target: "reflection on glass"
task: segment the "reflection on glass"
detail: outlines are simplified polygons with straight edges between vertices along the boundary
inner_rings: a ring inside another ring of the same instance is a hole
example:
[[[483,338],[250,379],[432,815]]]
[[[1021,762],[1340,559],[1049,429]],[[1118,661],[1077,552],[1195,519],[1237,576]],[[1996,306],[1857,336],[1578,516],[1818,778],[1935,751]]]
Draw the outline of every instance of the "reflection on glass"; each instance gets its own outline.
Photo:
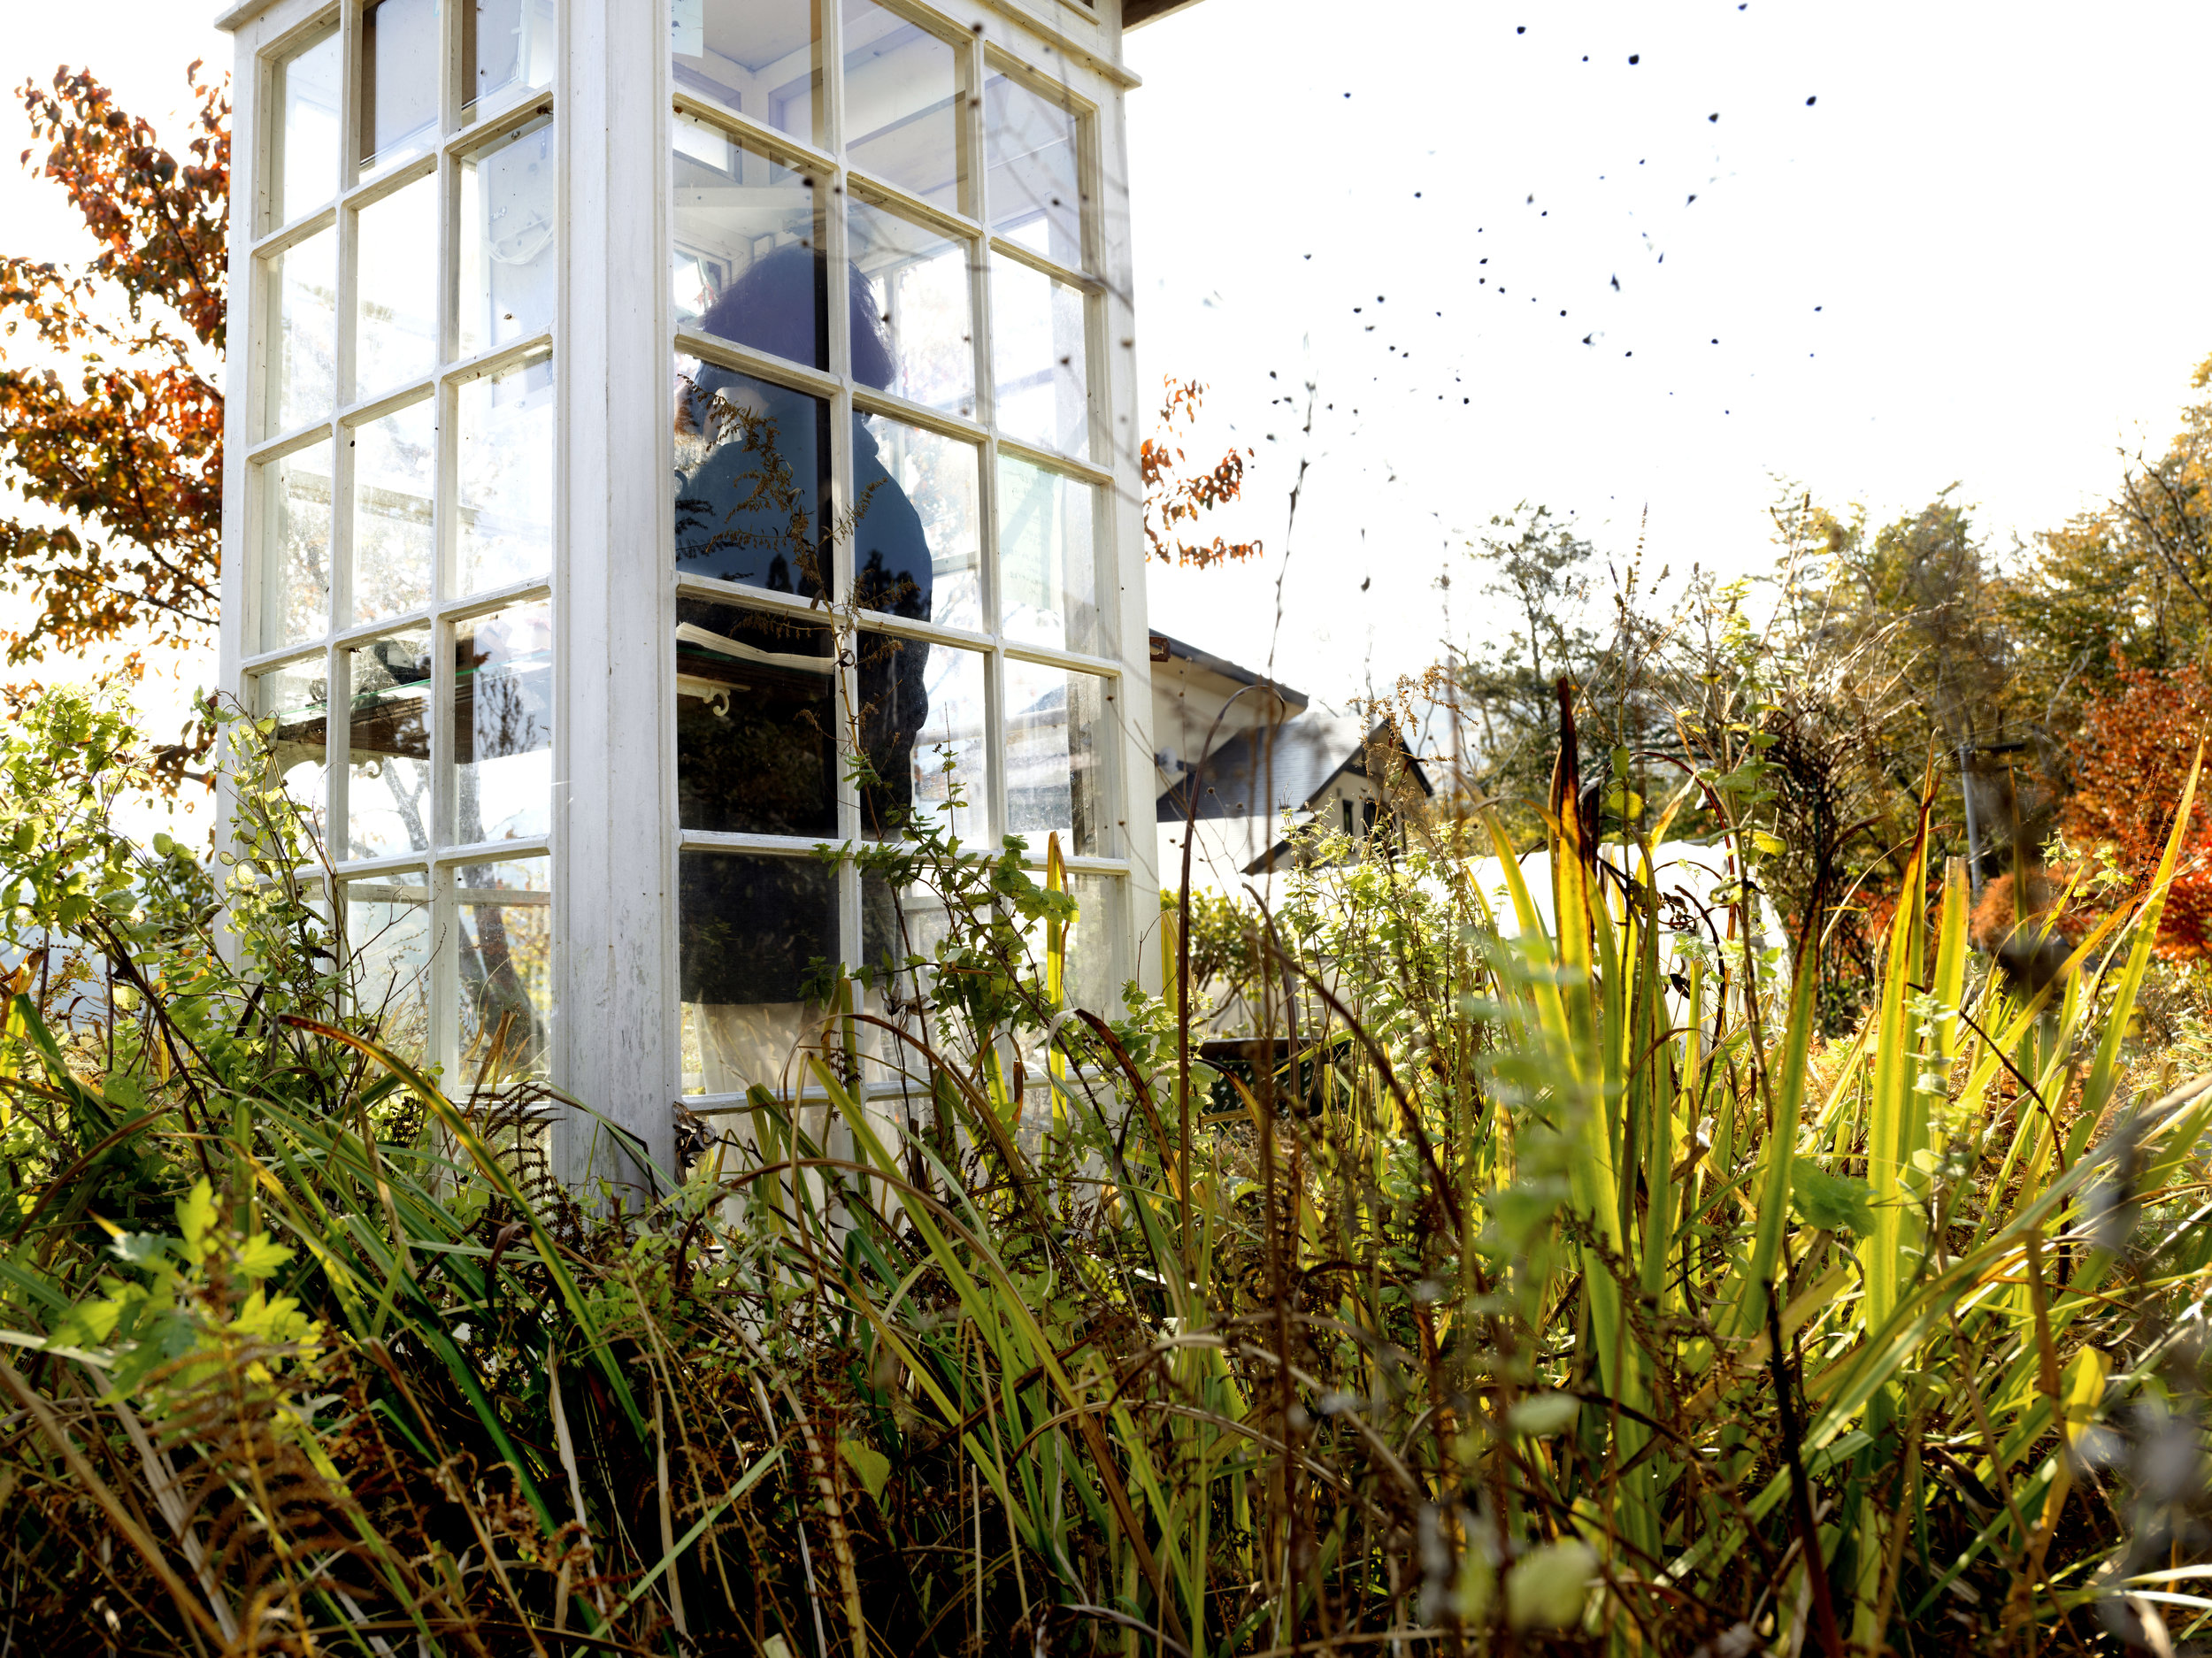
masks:
[[[675,638],[680,823],[686,829],[833,838],[837,832],[837,654],[826,626],[683,597],[678,601]]]
[[[459,219],[456,242],[458,264],[459,354],[464,358],[543,332],[552,325],[556,274],[556,182],[550,119],[543,117],[459,157]]]
[[[687,1048],[698,1054],[697,1093],[741,1094],[756,1083],[780,1090],[802,1084],[793,1049],[813,1040],[823,1012],[817,999],[824,970],[839,961],[835,867],[810,856],[779,857],[685,851],[680,860],[680,962]]]
[[[428,847],[432,664],[429,632],[416,628],[347,650],[350,696],[348,735],[347,856],[357,859],[384,856]]]
[[[872,840],[910,834],[918,819],[934,819],[946,832],[972,841],[982,837],[986,822],[985,725],[986,721],[986,666],[982,655],[949,647],[863,631],[859,637],[858,661],[863,742],[880,786],[862,791],[863,833]]]
[[[358,211],[355,393],[357,399],[428,374],[436,364],[436,263],[424,255],[434,247],[437,232],[437,180],[434,175],[423,177]]]
[[[1008,833],[1025,837],[1033,853],[1042,853],[1048,833],[1058,832],[1064,852],[1071,856],[1097,855],[1105,802],[1101,767],[1104,748],[1105,681],[1098,677],[1010,659],[1005,664]]]
[[[858,603],[864,607],[962,628],[980,629],[979,452],[973,444],[879,416],[857,418],[854,442],[856,521],[853,534]]]
[[[264,672],[255,677],[251,704],[256,718],[274,720],[274,732],[267,738],[270,781],[279,787],[297,810],[303,838],[320,847],[325,831],[326,802],[324,787],[328,696],[323,659],[319,656]]]
[[[327,416],[335,402],[336,292],[336,231],[329,227],[270,257],[266,268],[274,324],[264,435],[271,435]]]
[[[674,195],[672,274],[676,322],[810,366],[827,368],[826,272],[818,195],[811,178],[743,147],[705,122],[679,116],[674,126]]]
[[[1095,487],[1037,466],[1008,454],[999,461],[1001,631],[1011,638],[1085,653],[1103,654],[1094,553]]]
[[[463,13],[462,78],[464,103],[469,105],[511,88],[541,88],[550,84],[555,40],[554,0],[477,0]]]
[[[272,226],[289,221],[334,198],[338,188],[341,39],[334,25],[274,65],[272,88],[274,119],[272,164],[275,182],[269,199],[275,211]]]
[[[428,397],[354,430],[352,620],[360,624],[426,605],[432,596],[434,528],[433,488],[436,459],[435,403]]]
[[[994,379],[999,430],[1014,439],[1071,455],[1087,456],[1090,446],[1084,297],[1079,290],[1002,255],[993,259]]]
[[[1082,196],[1079,184],[1079,120],[1072,110],[1002,74],[986,80],[983,100],[990,225],[994,232],[1070,268],[1082,267]]]
[[[457,594],[461,596],[544,574],[550,569],[553,510],[554,369],[549,351],[539,353],[508,369],[464,383],[457,391]]]
[[[365,172],[422,150],[435,134],[438,109],[437,68],[442,59],[437,0],[375,0],[363,10],[359,61],[360,156]]]
[[[963,102],[959,54],[953,46],[872,0],[844,0],[844,120],[849,163],[949,211],[966,211],[960,140]]]
[[[975,414],[975,366],[968,242],[947,237],[856,197],[849,200],[848,222],[855,275],[854,311],[872,318],[887,354],[888,372],[877,380],[856,365],[857,377],[903,398],[970,418]]]
[[[343,884],[344,946],[353,1004],[358,1015],[373,1022],[374,1039],[410,1062],[423,1062],[429,1055],[429,972],[432,940],[427,885],[419,871]]]
[[[332,447],[327,440],[263,465],[265,514],[257,628],[258,648],[265,650],[321,637],[328,631],[330,557],[333,520]]]
[[[464,866],[456,872],[457,936],[459,1058],[462,1079],[472,1085],[480,1075],[492,1081],[548,1074],[554,1000],[551,977],[552,904],[549,860],[532,859]]]
[[[680,88],[701,94],[811,144],[826,145],[822,94],[822,65],[817,0],[671,0],[672,44],[674,81]]]
[[[676,392],[675,559],[679,571],[814,598],[826,595],[829,535],[821,508],[829,493],[828,404],[810,395],[694,359],[680,358]]]
[[[549,832],[552,785],[552,659],[549,609],[542,603],[511,607],[462,622],[455,629],[452,739],[455,770],[456,841],[462,845],[541,835]]]

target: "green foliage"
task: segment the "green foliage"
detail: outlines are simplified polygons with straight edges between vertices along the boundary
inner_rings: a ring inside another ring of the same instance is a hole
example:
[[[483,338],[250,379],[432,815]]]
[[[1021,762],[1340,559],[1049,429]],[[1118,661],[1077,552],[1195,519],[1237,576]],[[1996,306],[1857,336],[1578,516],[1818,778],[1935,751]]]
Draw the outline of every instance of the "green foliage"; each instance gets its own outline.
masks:
[[[1468,848],[1510,839],[1497,819],[1414,820],[1390,857],[1310,861],[1271,916],[1200,906],[1207,962],[1238,963],[1256,1028],[1298,1062],[1182,1093],[1192,986],[1103,1012],[1069,1006],[1070,939],[1085,925],[1053,846],[1041,882],[1012,847],[972,851],[940,833],[848,855],[954,921],[834,994],[796,1100],[763,1092],[642,1209],[590,1206],[543,1177],[531,1094],[460,1099],[393,1055],[352,1003],[297,823],[235,722],[242,836],[214,931],[211,883],[114,841],[99,810],[140,766],[120,711],[91,698],[47,706],[7,734],[0,767],[44,791],[9,808],[74,826],[75,860],[25,862],[14,912],[124,987],[94,1015],[18,978],[0,1068],[10,1117],[0,1263],[2,1570],[46,1648],[473,1652],[1282,1652],[1455,1639],[1473,1651],[1822,1651],[1824,1606],[1863,1651],[1958,1626],[1958,1645],[2020,1650],[2198,1547],[2154,1449],[2200,1387],[2183,1318],[2212,1268],[2188,1229],[2212,1095],[2185,1088],[2092,1151],[2092,1127],[2128,1080],[2124,1042],[2156,917],[2116,918],[2079,953],[2114,970],[2031,1006],[1967,968],[1962,899],[1899,907],[1873,1019],[1846,1040],[1816,1042],[1816,977],[1743,969],[1750,890],[1713,895],[1714,946],[1687,943],[1634,860],[1670,818],[1644,786],[1623,879],[1603,872],[1559,768],[1549,927],[1509,859],[1502,898],[1475,885]],[[1776,808],[1754,687],[1700,776],[1709,809],[1747,841]],[[857,1088],[862,1043],[887,1054],[902,1093]],[[2092,1447],[2112,1502],[2069,1501]]]

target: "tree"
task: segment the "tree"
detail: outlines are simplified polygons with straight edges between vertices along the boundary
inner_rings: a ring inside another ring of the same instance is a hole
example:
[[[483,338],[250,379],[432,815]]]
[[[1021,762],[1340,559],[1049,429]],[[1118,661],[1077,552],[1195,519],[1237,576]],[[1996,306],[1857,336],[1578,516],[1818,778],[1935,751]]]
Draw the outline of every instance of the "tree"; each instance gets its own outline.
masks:
[[[2135,667],[2120,672],[2117,688],[2086,701],[2081,732],[2073,745],[2074,788],[2060,825],[2069,841],[2080,847],[2100,848],[2109,856],[2122,880],[2113,898],[2130,904],[2146,895],[2173,830],[2182,791],[2200,744],[2212,735],[2212,689],[2199,669],[2192,665],[2169,673]],[[2175,874],[2162,911],[2158,938],[2163,953],[2189,959],[2212,954],[2212,789],[2200,779]]]
[[[196,61],[187,73],[196,103],[185,162],[161,146],[151,125],[117,108],[110,90],[83,71],[58,70],[50,92],[28,82],[19,89],[35,135],[50,146],[36,170],[65,190],[96,249],[75,266],[0,256],[0,329],[9,340],[27,336],[42,365],[0,361],[0,480],[42,512],[0,519],[0,585],[38,602],[28,626],[4,636],[10,665],[39,660],[49,648],[77,652],[142,634],[161,644],[195,643],[211,635],[219,598],[224,396],[210,377],[226,345],[229,113],[227,79],[202,81]],[[163,752],[171,777],[208,747],[204,725]]]
[[[1562,674],[1587,686],[1600,654],[1600,641],[1583,621],[1592,593],[1593,545],[1544,506],[1522,503],[1509,514],[1494,517],[1474,555],[1489,571],[1480,592],[1498,601],[1514,620],[1460,667],[1460,703],[1479,731],[1480,749],[1471,780],[1482,792],[1518,801],[1544,799],[1558,738],[1555,681]]]
[[[2091,700],[2119,695],[2129,667],[2163,672],[2205,660],[2212,640],[2212,396],[2185,410],[2182,426],[2163,455],[2150,460],[2139,453],[2124,465],[2118,494],[2103,506],[2036,537],[2038,553],[2007,612],[2007,625],[2018,641],[2028,685],[2041,703],[2044,725],[2070,734],[2079,727]],[[2196,369],[2191,384],[2200,393],[2212,387],[2212,357]]]

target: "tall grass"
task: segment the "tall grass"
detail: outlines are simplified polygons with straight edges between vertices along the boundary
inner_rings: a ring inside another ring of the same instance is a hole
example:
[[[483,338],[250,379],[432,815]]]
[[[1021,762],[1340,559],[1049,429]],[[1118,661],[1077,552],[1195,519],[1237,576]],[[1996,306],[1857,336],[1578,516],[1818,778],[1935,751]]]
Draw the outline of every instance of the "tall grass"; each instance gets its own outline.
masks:
[[[404,1063],[349,1000],[278,797],[248,791],[249,849],[227,894],[246,968],[214,949],[212,897],[175,856],[128,860],[102,815],[128,746],[109,728],[96,764],[71,733],[98,716],[62,698],[11,742],[15,926],[67,932],[125,988],[77,1009],[27,960],[8,1007],[0,1240],[0,1575],[17,1638],[47,1650],[1142,1654],[2083,1651],[2185,1639],[2208,1612],[2195,1316],[2212,1263],[2201,1157],[2212,1086],[2131,1097],[2129,1015],[2149,964],[2157,903],[2080,941],[2070,972],[2029,1001],[1969,960],[1962,880],[1912,850],[1873,1015],[1849,1041],[1815,1045],[1815,974],[1761,954],[1741,886],[1686,910],[1649,867],[1671,810],[1632,817],[1601,861],[1566,742],[1548,814],[1550,929],[1501,825],[1481,814],[1412,823],[1396,856],[1324,863],[1248,924],[1257,1032],[1283,1045],[1246,1080],[1193,1063],[1194,986],[1101,1010],[1064,1005],[1073,907],[1062,878],[936,841],[865,856],[967,921],[902,973],[928,1015],[877,1031],[849,987],[831,1000],[796,1101],[757,1092],[747,1120],[628,1213],[553,1186],[533,1159],[530,1089],[460,1091]],[[903,1090],[865,1086],[872,1043],[890,1043]],[[1471,851],[1502,852],[1506,926]]]

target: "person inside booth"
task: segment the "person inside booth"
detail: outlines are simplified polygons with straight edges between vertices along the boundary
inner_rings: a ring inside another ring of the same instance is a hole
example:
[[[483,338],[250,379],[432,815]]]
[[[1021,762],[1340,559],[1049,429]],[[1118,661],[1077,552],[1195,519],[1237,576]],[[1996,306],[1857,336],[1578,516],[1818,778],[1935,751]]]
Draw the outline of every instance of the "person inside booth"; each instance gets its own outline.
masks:
[[[678,807],[685,829],[838,841],[839,733],[849,732],[868,760],[874,780],[861,790],[862,833],[872,840],[896,835],[914,801],[914,748],[927,716],[927,644],[874,632],[852,633],[855,705],[841,703],[836,638],[827,620],[685,595],[677,603]],[[920,518],[857,413],[851,429],[855,498],[839,504],[830,480],[829,404],[810,394],[709,363],[676,387],[675,556],[678,570],[812,600],[824,610],[833,600],[835,539],[850,539],[855,575],[850,600],[858,610],[926,622],[932,615],[933,557]],[[808,856],[693,853],[680,861],[680,995],[691,1016],[702,1092],[717,1094],[795,1086],[788,1062],[825,1012],[807,994],[817,965],[840,960],[836,870]],[[789,361],[826,361],[826,261],[818,249],[793,242],[758,258],[705,310],[701,331]],[[871,283],[856,269],[849,273],[852,376],[864,386],[887,389],[896,372]],[[872,962],[900,956],[892,894],[872,882],[862,908],[864,957]]]

